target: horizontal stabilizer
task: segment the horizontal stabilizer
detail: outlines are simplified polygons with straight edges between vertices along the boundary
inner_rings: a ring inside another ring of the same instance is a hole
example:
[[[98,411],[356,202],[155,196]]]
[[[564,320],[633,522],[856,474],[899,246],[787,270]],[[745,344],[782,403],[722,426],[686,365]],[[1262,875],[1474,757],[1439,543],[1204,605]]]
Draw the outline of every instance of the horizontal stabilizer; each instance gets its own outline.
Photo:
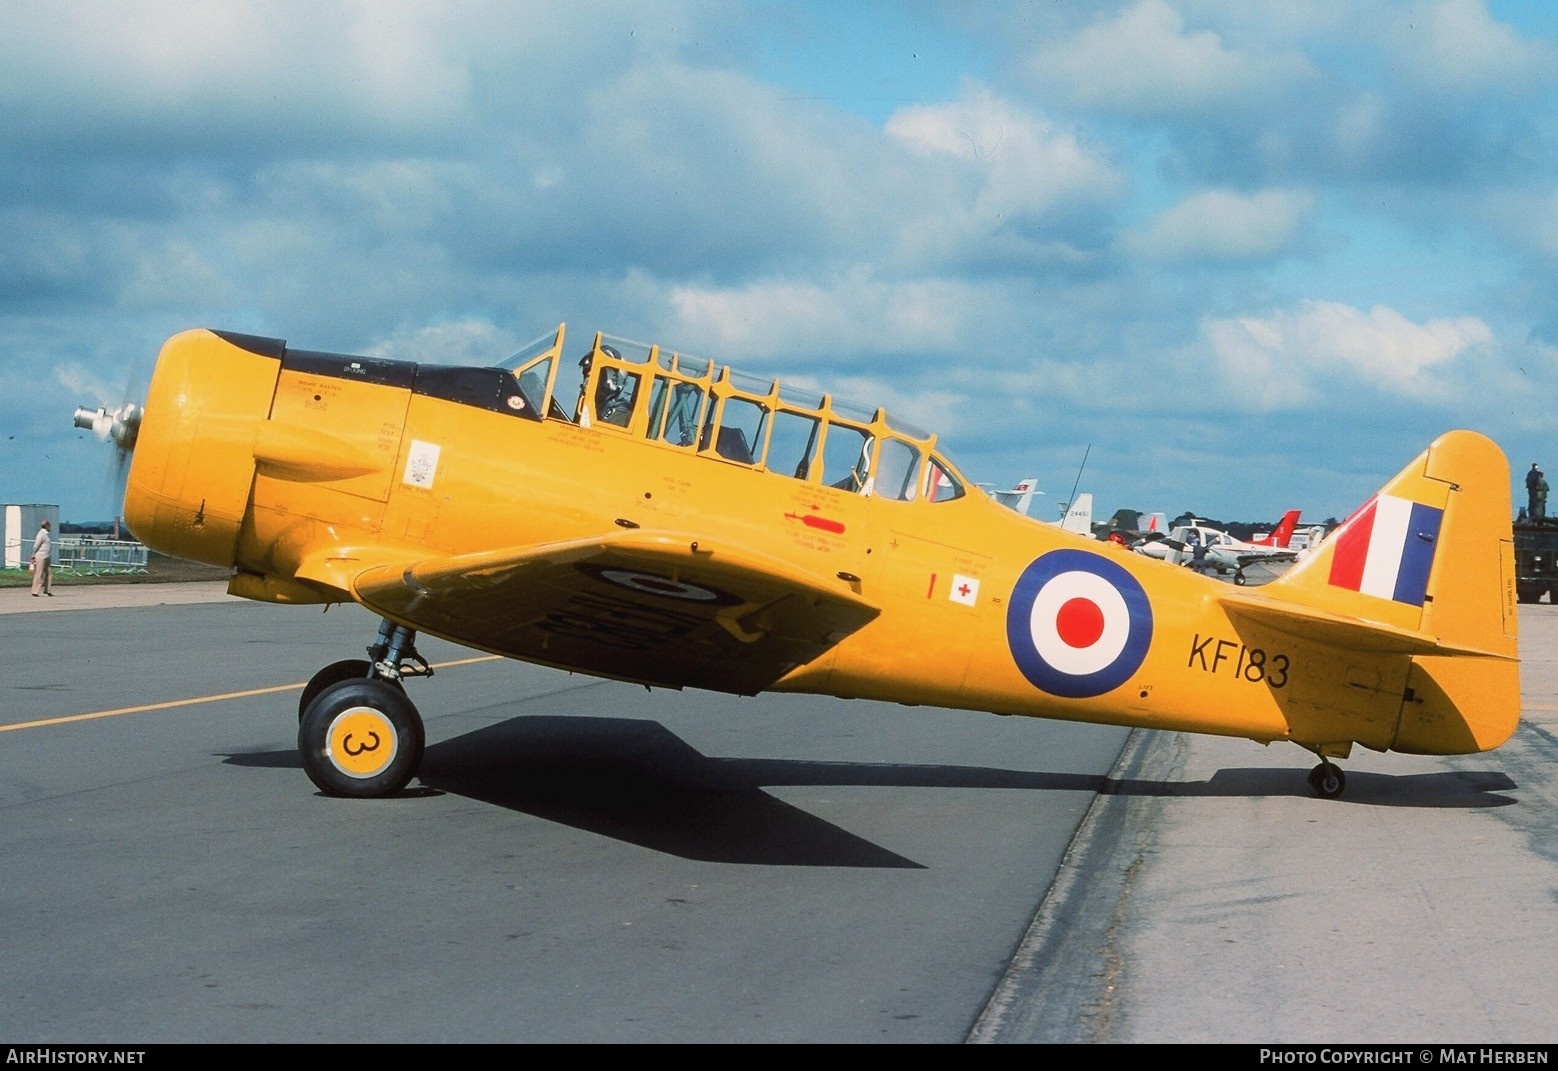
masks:
[[[1234,590],[1220,596],[1221,603],[1232,617],[1246,617],[1279,632],[1352,650],[1385,654],[1467,656],[1516,661],[1516,657],[1505,651],[1484,649],[1444,641],[1432,635],[1376,621],[1349,617],[1297,603],[1281,602]]]

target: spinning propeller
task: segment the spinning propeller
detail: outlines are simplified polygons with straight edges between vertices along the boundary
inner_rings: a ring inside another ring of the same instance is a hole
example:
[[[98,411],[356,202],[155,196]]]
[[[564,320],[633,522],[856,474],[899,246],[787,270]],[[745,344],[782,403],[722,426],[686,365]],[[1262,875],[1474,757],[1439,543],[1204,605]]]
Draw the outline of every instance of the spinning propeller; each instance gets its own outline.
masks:
[[[117,515],[124,497],[124,482],[129,460],[135,445],[144,411],[140,405],[129,400],[114,408],[104,405],[97,408],[78,407],[74,414],[74,427],[92,431],[100,441],[114,443],[114,451],[109,477],[114,496],[114,508]]]

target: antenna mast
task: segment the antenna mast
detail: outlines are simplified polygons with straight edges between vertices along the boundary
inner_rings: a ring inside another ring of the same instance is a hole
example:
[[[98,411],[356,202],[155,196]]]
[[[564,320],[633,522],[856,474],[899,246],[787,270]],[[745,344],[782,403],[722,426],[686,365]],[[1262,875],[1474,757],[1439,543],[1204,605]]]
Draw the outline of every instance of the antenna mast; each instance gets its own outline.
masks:
[[[1090,452],[1090,443],[1084,450],[1084,456],[1078,470],[1077,476],[1073,486],[1073,489],[1068,500],[1061,508],[1062,517],[1064,518],[1072,503],[1074,503],[1083,470]]]

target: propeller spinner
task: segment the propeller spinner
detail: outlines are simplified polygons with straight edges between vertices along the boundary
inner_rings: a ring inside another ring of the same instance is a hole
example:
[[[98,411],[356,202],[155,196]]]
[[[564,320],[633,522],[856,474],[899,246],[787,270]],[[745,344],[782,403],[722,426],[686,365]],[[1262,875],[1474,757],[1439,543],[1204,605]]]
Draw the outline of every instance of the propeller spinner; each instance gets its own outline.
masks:
[[[133,449],[143,414],[141,407],[133,403],[127,403],[113,410],[102,407],[94,409],[79,406],[74,412],[74,427],[90,430],[102,441],[112,440],[119,449],[127,452]]]

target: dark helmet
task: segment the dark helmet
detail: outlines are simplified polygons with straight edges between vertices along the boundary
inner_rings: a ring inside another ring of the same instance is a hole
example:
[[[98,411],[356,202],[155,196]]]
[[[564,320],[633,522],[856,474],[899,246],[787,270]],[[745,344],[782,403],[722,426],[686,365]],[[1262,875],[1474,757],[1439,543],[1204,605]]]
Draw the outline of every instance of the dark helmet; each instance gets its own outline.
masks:
[[[592,367],[594,350],[585,352],[578,365],[586,376]],[[599,349],[602,354],[617,360],[621,360],[621,355],[613,346],[603,344]]]

